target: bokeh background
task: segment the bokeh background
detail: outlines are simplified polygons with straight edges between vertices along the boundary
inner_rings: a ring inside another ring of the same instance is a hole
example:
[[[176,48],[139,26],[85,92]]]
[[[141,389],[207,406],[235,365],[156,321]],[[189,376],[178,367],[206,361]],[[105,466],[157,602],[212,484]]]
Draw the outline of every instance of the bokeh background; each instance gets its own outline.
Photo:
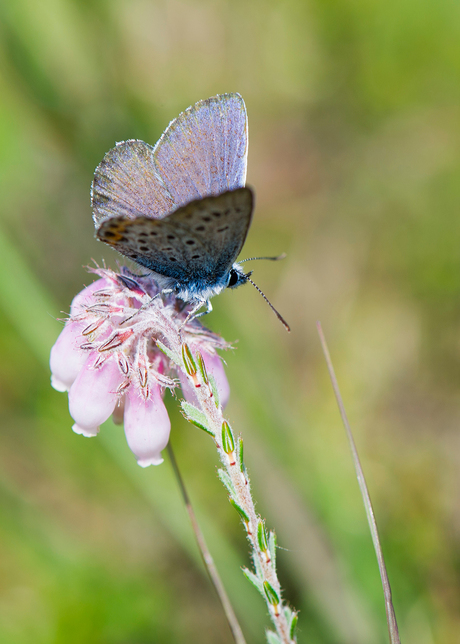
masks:
[[[280,574],[287,599],[300,610],[299,643],[377,644],[386,641],[386,625],[378,571],[348,449],[319,346],[314,322],[322,320],[377,513],[403,641],[407,644],[455,643],[460,633],[460,217],[460,4],[444,0],[189,0],[5,0],[0,3],[0,419],[0,640],[6,644],[74,644],[228,643],[232,641],[221,610],[204,573],[167,458],[162,466],[141,471],[124,442],[122,430],[108,423],[95,440],[72,434],[66,398],[49,387],[48,355],[73,295],[92,280],[83,267],[94,259],[116,268],[117,255],[94,240],[88,193],[94,168],[116,141],[137,137],[154,144],[169,121],[192,103],[217,93],[239,91],[246,101],[250,127],[248,183],[256,189],[258,208],[243,255],[288,253],[285,262],[254,264],[254,278],[293,327],[289,335],[251,286],[219,295],[206,322],[237,347],[226,356],[232,393],[227,416],[245,439],[245,454],[260,512],[278,533]],[[182,419],[171,396],[172,440],[209,543],[250,643],[262,643],[268,622],[262,602],[238,568],[249,563],[243,531],[216,476],[216,458],[211,441]]]

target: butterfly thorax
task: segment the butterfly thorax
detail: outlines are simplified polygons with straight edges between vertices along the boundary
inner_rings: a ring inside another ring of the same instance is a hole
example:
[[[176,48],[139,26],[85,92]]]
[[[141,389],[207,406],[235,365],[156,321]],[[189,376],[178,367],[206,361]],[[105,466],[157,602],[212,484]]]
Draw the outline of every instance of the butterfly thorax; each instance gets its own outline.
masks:
[[[238,263],[234,263],[229,271],[217,279],[215,277],[202,279],[196,278],[186,282],[175,281],[160,274],[152,273],[161,290],[171,289],[177,296],[185,302],[199,301],[203,302],[207,302],[214,296],[220,293],[226,288],[235,288],[247,282],[248,275],[246,275]]]

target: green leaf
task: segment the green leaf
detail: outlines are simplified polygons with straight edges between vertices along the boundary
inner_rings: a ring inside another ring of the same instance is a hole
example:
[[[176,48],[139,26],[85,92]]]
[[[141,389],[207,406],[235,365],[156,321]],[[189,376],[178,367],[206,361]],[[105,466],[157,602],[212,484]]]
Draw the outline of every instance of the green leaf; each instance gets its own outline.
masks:
[[[192,352],[187,344],[182,344],[182,356],[183,364],[188,375],[193,376],[197,373],[197,368]]]
[[[236,491],[233,485],[229,476],[225,470],[219,468],[218,473],[219,478],[229,492],[230,496],[234,496],[236,495]]]
[[[157,340],[156,342],[156,346],[171,360],[178,366],[182,366],[182,363],[177,355],[162,343],[161,341]]]
[[[246,514],[245,512],[233,498],[229,498],[231,504],[236,510],[240,515],[243,520],[246,524],[249,523],[249,518]]]
[[[254,585],[264,598],[265,598],[265,594],[263,586],[263,584],[258,577],[247,568],[242,568],[243,573],[248,580]]]
[[[294,612],[289,609],[291,617],[289,621],[288,619],[288,623],[290,624],[289,630],[290,632],[290,636],[291,640],[295,640],[295,631],[297,626],[298,618],[298,613]]]
[[[238,437],[237,448],[238,459],[240,467],[240,471],[244,474],[246,469],[244,464],[243,455],[243,441],[241,437]]]
[[[269,603],[274,606],[278,605],[280,602],[279,596],[273,588],[268,581],[264,581],[263,586],[266,598],[268,602]]]
[[[264,524],[262,520],[259,520],[257,528],[257,535],[259,547],[261,551],[265,553],[268,551],[268,547],[266,533]]]
[[[233,453],[235,449],[235,444],[234,440],[233,433],[230,426],[227,421],[223,421],[222,426],[222,449],[227,455]]]
[[[208,385],[209,379],[206,367],[201,353],[197,351],[197,356],[196,356],[198,364],[199,369],[204,383]]]
[[[255,552],[253,552],[252,560],[253,560],[255,571],[258,578],[263,579],[264,577],[264,572],[259,558]]]
[[[183,413],[186,419],[193,424],[207,433],[214,437],[214,433],[209,429],[207,421],[206,415],[193,405],[182,399],[181,404]]]
[[[267,640],[268,644],[283,644],[281,640],[277,634],[272,631],[267,630],[266,633]]]

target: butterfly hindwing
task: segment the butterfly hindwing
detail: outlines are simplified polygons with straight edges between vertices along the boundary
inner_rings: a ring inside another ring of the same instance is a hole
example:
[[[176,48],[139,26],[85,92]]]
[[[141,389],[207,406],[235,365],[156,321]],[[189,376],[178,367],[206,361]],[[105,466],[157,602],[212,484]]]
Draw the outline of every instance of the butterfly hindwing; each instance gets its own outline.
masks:
[[[174,279],[183,286],[187,286],[199,280],[216,281],[228,272],[243,246],[252,217],[253,203],[253,194],[249,188],[239,188],[219,195],[196,200],[178,209],[163,219],[116,217],[103,222],[97,232],[97,237],[124,255],[158,274]]]

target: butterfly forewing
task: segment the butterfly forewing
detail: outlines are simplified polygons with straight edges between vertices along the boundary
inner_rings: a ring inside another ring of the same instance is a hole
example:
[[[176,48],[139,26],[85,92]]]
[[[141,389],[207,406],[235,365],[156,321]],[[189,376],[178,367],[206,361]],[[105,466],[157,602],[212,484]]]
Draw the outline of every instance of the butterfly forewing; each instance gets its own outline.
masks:
[[[197,200],[182,207],[163,219],[152,219],[148,217],[139,217],[133,220],[125,217],[110,218],[101,225],[97,233],[99,239],[110,245],[122,254],[160,275],[172,278],[185,289],[199,280],[207,280],[212,284],[228,272],[243,246],[252,217],[253,201],[252,191],[248,188],[240,188],[219,195]]]
[[[174,199],[165,186],[156,170],[153,147],[139,140],[130,140],[120,143],[107,153],[101,163],[96,169],[91,191],[93,212],[93,218],[96,226],[110,217],[119,216],[134,218],[139,216],[162,217],[176,207]]]
[[[155,156],[159,175],[179,206],[201,197],[215,195],[244,186],[246,177],[247,153],[247,117],[244,101],[239,94],[225,94],[202,101],[189,108],[170,124],[155,148]]]
[[[92,188],[93,217],[96,227],[109,218],[121,216],[128,218],[142,217],[161,218],[190,201],[245,186],[247,151],[247,118],[244,102],[239,94],[223,94],[199,102],[185,111],[172,121],[154,148],[144,142],[133,140],[122,142],[108,152],[96,170]]]

